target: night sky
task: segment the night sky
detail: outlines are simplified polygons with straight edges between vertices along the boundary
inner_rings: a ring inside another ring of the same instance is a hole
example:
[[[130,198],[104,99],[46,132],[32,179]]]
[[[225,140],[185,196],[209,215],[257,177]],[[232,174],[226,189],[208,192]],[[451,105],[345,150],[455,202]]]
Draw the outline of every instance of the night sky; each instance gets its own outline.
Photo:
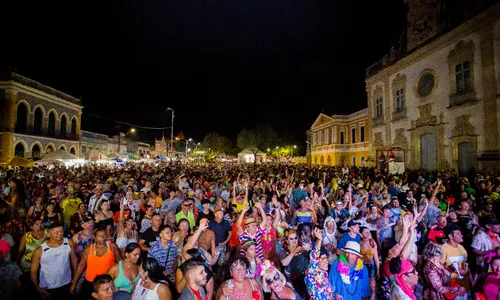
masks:
[[[290,133],[299,144],[305,141],[305,133],[320,112],[331,114],[351,113],[366,107],[365,68],[380,59],[399,38],[406,24],[406,6],[403,0],[369,1],[311,0],[262,0],[164,1],[105,1],[87,2],[81,6],[64,2],[11,3],[1,19],[3,30],[2,68],[13,67],[18,73],[82,99],[84,107],[83,129],[110,134],[116,133],[112,123],[88,115],[93,114],[146,126],[170,126],[170,115],[164,108],[175,108],[175,132],[183,131],[186,136],[200,141],[207,133],[215,131],[235,139],[241,129],[257,123],[273,125],[277,131]],[[152,141],[154,135],[161,136],[161,131],[151,132],[138,130],[137,140]]]

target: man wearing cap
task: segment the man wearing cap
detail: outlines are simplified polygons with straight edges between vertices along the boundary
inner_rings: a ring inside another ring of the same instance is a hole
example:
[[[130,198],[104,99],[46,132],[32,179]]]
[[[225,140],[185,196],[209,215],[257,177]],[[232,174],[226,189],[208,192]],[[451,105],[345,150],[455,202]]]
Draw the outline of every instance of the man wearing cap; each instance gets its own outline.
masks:
[[[213,231],[215,235],[215,244],[220,253],[219,257],[219,261],[223,261],[225,257],[226,250],[226,246],[232,237],[232,233],[231,226],[228,221],[224,219],[224,209],[220,207],[215,209],[214,214],[214,220],[209,223],[209,229]]]
[[[361,240],[361,237],[359,233],[360,228],[359,223],[354,220],[350,220],[348,223],[348,232],[344,233],[341,237],[338,243],[337,248],[338,246],[337,253],[340,256],[343,252],[342,248],[343,249],[349,241],[353,241],[359,244]]]
[[[81,199],[76,197],[76,195],[74,190],[72,187],[68,189],[68,197],[67,197],[61,201],[61,205],[60,206],[63,211],[64,225],[64,231],[66,232],[71,216],[72,216],[78,211],[78,207],[80,203],[82,203]]]
[[[245,229],[242,228],[242,223],[246,213],[250,208],[248,205],[244,206],[242,210],[236,223],[237,231],[239,239],[240,244],[244,244],[246,242],[250,240],[255,240],[256,244],[256,256],[261,259],[264,259],[262,244],[267,217],[260,203],[255,203],[254,207],[258,208],[262,217],[261,224],[257,225],[255,218],[251,217],[245,218]],[[244,249],[240,249],[240,254],[244,256],[245,254]]]
[[[340,199],[339,199],[335,201],[335,206],[332,207],[329,212],[329,216],[333,218],[338,228],[342,227],[341,226],[349,216],[349,213],[345,206],[344,202]]]
[[[362,260],[361,261],[362,256],[360,252],[360,243],[353,241],[348,241],[342,249],[342,253],[332,265],[329,275],[329,281],[333,291],[334,299],[339,300],[361,300],[364,298],[371,296],[368,271]]]
[[[396,223],[400,220],[399,219],[403,214],[403,210],[400,206],[399,200],[397,196],[395,196],[391,198],[391,201],[389,205],[391,208],[391,218],[395,219]]]
[[[500,247],[500,221],[495,218],[486,218],[484,222],[485,226],[485,231],[479,230],[479,233],[475,235],[472,241],[472,248],[476,256],[476,262],[479,269],[478,271],[482,270],[487,272],[488,268],[487,259],[497,255],[497,248]]]

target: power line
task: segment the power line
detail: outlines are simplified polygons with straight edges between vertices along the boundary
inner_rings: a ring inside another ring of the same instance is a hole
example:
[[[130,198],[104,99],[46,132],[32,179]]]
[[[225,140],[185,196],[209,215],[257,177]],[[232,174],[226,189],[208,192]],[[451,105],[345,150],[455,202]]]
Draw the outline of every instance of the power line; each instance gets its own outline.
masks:
[[[94,117],[103,119],[116,123],[129,126],[131,127],[144,129],[153,130],[162,130],[169,129],[172,127],[152,127],[137,125],[126,122],[119,121],[115,120],[109,118],[94,114],[88,114],[89,117]]]

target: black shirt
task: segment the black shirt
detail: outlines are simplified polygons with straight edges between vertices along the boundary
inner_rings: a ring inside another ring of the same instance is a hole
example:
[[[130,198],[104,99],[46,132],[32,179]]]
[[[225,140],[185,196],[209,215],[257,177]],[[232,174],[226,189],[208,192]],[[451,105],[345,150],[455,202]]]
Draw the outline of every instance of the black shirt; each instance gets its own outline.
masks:
[[[232,229],[232,228],[227,220],[223,219],[220,223],[218,223],[214,220],[209,223],[209,227],[208,228],[214,232],[215,236],[215,242],[216,246],[220,243],[225,241],[227,238]]]
[[[156,243],[160,238],[159,235],[159,231],[153,231],[152,227],[149,227],[141,236],[141,240],[144,240],[145,242],[145,246],[151,248],[155,242]]]

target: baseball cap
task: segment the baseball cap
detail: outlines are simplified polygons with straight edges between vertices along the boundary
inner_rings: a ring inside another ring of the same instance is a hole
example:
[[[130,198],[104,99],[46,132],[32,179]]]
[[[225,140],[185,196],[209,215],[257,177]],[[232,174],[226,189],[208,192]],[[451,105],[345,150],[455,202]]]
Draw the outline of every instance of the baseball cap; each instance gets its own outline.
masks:
[[[355,226],[356,225],[360,225],[360,223],[355,221],[356,220],[350,220],[348,223],[347,227]]]

